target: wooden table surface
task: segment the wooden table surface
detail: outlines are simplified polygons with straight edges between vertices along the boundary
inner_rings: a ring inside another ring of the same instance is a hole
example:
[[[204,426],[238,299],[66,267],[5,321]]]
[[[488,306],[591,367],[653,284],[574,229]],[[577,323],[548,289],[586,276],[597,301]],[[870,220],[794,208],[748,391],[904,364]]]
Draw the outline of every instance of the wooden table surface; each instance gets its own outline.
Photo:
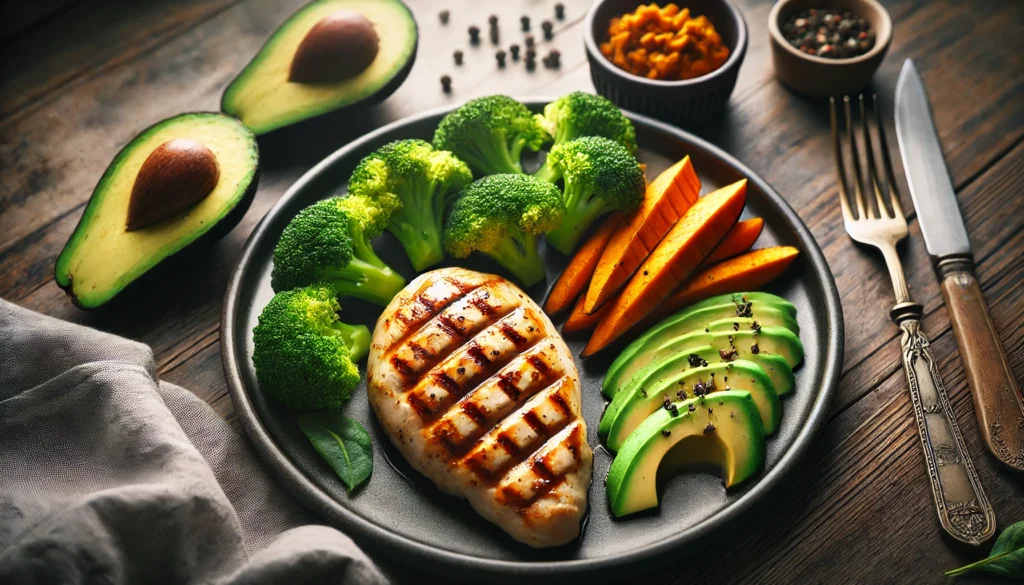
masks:
[[[294,180],[333,149],[368,130],[410,114],[484,94],[555,95],[576,89],[593,90],[580,36],[587,0],[570,0],[552,45],[562,50],[562,69],[526,72],[520,64],[498,71],[490,44],[466,48],[466,26],[484,25],[492,9],[501,16],[504,44],[520,39],[518,15],[531,14],[536,25],[552,14],[553,0],[491,3],[478,0],[409,1],[420,23],[419,54],[408,81],[370,116],[343,126],[321,127],[288,149],[264,149],[264,170],[256,199],[239,226],[218,244],[150,282],[114,308],[87,313],[73,307],[51,278],[55,258],[73,229],[95,183],[117,150],[145,125],[183,111],[217,110],[222,90],[280,22],[304,0],[112,0],[71,3],[0,42],[0,296],[36,311],[121,334],[152,345],[162,378],[191,389],[230,421],[234,414],[220,365],[219,320],[226,280],[251,229]],[[680,558],[686,561],[650,576],[650,582],[756,583],[941,583],[943,571],[983,557],[989,549],[962,548],[943,536],[936,519],[899,356],[898,330],[887,317],[894,298],[880,254],[856,247],[844,233],[833,176],[826,106],[791,94],[773,78],[765,25],[771,1],[737,0],[751,29],[750,47],[725,117],[692,130],[744,161],[777,189],[810,227],[832,267],[844,308],[846,340],[843,377],[825,429],[803,466],[745,520],[729,527],[726,548]],[[1017,379],[1024,376],[1024,2],[1012,0],[885,1],[895,23],[894,42],[874,83],[886,105],[902,60],[914,58],[928,88],[946,158],[972,240],[980,280]],[[924,323],[968,444],[1002,528],[1024,518],[1024,478],[1002,469],[983,448],[945,308],[913,213],[910,237],[901,250],[913,296],[926,307]],[[442,94],[437,78],[445,72],[453,77],[453,95]],[[454,48],[468,49],[464,67],[451,65]],[[451,24],[442,28],[436,13],[450,8]]]

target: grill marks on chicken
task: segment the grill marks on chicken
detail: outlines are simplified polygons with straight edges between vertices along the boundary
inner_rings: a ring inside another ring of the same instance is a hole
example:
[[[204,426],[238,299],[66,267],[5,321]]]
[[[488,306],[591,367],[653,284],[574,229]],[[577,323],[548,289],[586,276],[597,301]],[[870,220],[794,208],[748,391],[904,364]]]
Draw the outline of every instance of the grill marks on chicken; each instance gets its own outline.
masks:
[[[586,506],[586,491],[590,482],[592,458],[580,409],[579,378],[570,352],[540,308],[520,290],[501,278],[453,267],[424,274],[397,296],[379,320],[368,367],[371,403],[392,440],[414,466],[446,491],[466,497],[477,511],[521,541],[534,546],[554,546],[575,538]]]

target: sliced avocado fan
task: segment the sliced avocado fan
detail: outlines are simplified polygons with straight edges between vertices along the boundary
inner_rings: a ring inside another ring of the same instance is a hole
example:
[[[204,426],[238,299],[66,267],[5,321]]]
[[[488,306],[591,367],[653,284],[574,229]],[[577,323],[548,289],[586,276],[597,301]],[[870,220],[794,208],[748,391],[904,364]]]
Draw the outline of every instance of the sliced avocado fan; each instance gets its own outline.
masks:
[[[55,280],[69,295],[74,303],[83,308],[95,308],[111,300],[132,282],[178,252],[201,241],[211,241],[225,234],[239,221],[251,202],[258,182],[259,158],[255,136],[237,119],[218,113],[187,113],[164,120],[142,131],[117,154],[95,188],[79,223],[57,260],[55,267]]]

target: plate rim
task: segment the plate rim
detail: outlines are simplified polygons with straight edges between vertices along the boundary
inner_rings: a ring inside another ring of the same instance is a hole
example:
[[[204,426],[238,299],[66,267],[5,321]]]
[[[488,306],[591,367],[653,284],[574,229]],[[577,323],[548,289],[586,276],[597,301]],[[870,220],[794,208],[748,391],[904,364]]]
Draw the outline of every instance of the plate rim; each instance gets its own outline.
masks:
[[[763,474],[749,490],[723,510],[661,542],[640,550],[631,550],[597,558],[548,561],[514,561],[482,558],[432,546],[393,532],[360,516],[329,496],[297,467],[277,445],[261,421],[247,393],[236,357],[235,331],[243,278],[252,264],[255,244],[271,222],[307,184],[315,180],[322,172],[366,143],[401,127],[447,113],[460,106],[464,101],[431,109],[394,121],[344,144],[311,168],[295,181],[261,219],[247,238],[227,285],[223,304],[220,334],[222,366],[236,415],[257,453],[286,491],[314,515],[339,529],[369,550],[405,567],[418,566],[422,561],[432,573],[438,566],[493,577],[526,576],[547,577],[588,575],[603,580],[641,563],[650,563],[744,515],[782,481],[808,452],[827,421],[827,413],[838,388],[844,353],[844,322],[837,286],[822,251],[810,230],[785,199],[760,176],[733,156],[712,143],[677,127],[628,110],[622,112],[634,123],[698,146],[740,172],[765,193],[768,199],[793,227],[809,267],[823,280],[827,334],[822,383],[804,424],[789,447],[771,470]],[[531,96],[517,99],[529,107],[542,106],[558,98]]]

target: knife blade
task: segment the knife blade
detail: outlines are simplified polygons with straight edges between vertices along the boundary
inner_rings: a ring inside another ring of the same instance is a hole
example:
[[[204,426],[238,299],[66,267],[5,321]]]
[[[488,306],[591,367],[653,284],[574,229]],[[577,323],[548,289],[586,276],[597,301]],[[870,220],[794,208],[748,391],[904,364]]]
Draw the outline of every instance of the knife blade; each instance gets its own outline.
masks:
[[[904,64],[898,78],[895,96],[895,123],[900,151],[911,194],[928,252],[934,256],[943,256],[951,254],[967,254],[971,252],[970,243],[954,189],[946,167],[923,83],[912,60],[908,59]]]
[[[974,264],[965,225],[943,157],[922,81],[912,61],[907,59],[898,78],[895,100],[895,120],[900,151],[918,218],[928,251],[934,258],[947,310],[963,363],[982,437],[989,451],[1004,464],[1024,472],[1024,398],[1014,376],[974,271]]]

